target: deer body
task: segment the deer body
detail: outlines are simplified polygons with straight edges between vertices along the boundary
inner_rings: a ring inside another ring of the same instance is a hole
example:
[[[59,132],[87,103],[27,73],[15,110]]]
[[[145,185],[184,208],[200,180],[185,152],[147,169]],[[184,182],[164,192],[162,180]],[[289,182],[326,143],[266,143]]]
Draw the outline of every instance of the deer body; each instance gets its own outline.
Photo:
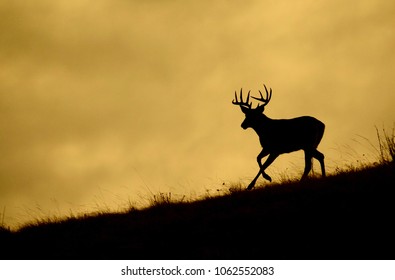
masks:
[[[249,185],[247,189],[252,189],[260,175],[271,182],[270,176],[265,173],[265,170],[280,154],[303,150],[305,154],[305,169],[301,180],[306,178],[311,169],[311,161],[313,157],[319,161],[321,166],[322,175],[325,176],[324,155],[317,150],[318,145],[323,137],[325,126],[322,122],[313,117],[308,116],[304,116],[291,119],[271,119],[263,114],[265,106],[270,101],[272,90],[268,92],[265,85],[266,95],[266,100],[260,91],[261,98],[252,97],[264,103],[259,105],[255,109],[251,109],[252,103],[249,103],[249,92],[245,103],[242,96],[242,89],[240,92],[240,103],[237,99],[237,95],[235,92],[236,100],[232,104],[239,105],[246,117],[241,126],[243,129],[252,128],[258,134],[261,145],[263,149],[257,157],[258,164],[260,168],[259,172]],[[268,155],[268,157],[264,164],[261,163],[262,158]]]
[[[251,126],[255,131],[258,134],[261,146],[270,153],[276,153],[280,154],[284,153],[288,153],[300,150],[308,149],[313,146],[318,146],[324,132],[325,126],[322,122],[310,116],[306,116],[290,119],[271,119],[264,115],[262,115],[261,121],[255,125]],[[317,132],[317,134],[311,134],[310,131]]]

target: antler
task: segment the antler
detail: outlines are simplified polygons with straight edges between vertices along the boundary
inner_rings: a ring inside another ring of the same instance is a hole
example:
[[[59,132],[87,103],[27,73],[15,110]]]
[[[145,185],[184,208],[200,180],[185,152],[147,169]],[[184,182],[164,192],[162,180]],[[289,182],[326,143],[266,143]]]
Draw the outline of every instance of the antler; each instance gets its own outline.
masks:
[[[264,83],[264,85],[266,93],[266,98],[264,98],[262,93],[259,89],[260,96],[261,96],[260,98],[254,97],[253,96],[251,97],[259,101],[263,102],[264,103],[258,106],[266,106],[269,102],[271,98],[272,94],[272,90],[270,87],[270,91],[269,93],[266,87]]]
[[[250,91],[248,93],[247,97],[246,102],[243,101],[242,90],[242,88],[241,87],[240,94],[240,101],[238,101],[237,94],[236,90],[235,93],[235,100],[234,100],[231,102],[235,105],[239,105],[244,107],[248,107],[246,108],[251,109],[252,103],[253,102],[249,103]]]

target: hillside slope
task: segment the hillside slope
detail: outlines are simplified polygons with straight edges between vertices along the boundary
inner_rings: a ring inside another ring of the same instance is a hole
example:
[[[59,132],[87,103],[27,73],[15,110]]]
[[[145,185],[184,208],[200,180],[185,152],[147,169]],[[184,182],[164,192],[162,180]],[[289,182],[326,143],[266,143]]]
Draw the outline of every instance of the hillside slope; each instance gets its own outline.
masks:
[[[4,259],[395,259],[395,232],[393,225],[395,211],[394,194],[394,165],[383,165],[331,176],[324,179],[314,179],[301,183],[292,183],[270,186],[249,191],[235,192],[229,195],[188,203],[165,204],[138,211],[134,209],[127,213],[113,213],[66,219],[62,221],[27,226],[16,232],[0,231],[1,250],[0,257]]]

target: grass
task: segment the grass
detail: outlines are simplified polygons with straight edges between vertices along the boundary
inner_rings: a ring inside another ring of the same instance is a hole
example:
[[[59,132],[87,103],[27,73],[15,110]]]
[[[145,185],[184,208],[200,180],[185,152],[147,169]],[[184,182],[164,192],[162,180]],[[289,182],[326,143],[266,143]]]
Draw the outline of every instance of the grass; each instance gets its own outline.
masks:
[[[394,196],[395,165],[393,159],[394,135],[378,134],[380,144],[379,148],[381,160],[375,165],[344,169],[325,178],[312,178],[303,182],[289,180],[263,187],[258,187],[252,191],[245,191],[241,184],[235,184],[219,196],[208,195],[200,200],[190,201],[182,197],[176,197],[170,193],[160,193],[152,198],[150,207],[141,210],[131,207],[122,212],[112,213],[103,211],[87,215],[72,216],[64,219],[52,219],[37,221],[14,231],[0,225],[0,257],[6,259],[395,259],[395,231],[392,226],[395,213]]]
[[[155,206],[166,205],[179,202],[183,202],[186,201],[186,196],[184,195],[180,197],[175,196],[170,192],[160,192],[157,194],[153,194],[152,198],[150,199],[149,200],[150,206],[155,207]]]
[[[386,164],[395,162],[395,124],[394,124],[392,129],[392,133],[388,134],[386,130],[383,128],[381,134],[380,132],[376,126],[376,131],[378,140],[379,148],[379,159],[382,164]]]

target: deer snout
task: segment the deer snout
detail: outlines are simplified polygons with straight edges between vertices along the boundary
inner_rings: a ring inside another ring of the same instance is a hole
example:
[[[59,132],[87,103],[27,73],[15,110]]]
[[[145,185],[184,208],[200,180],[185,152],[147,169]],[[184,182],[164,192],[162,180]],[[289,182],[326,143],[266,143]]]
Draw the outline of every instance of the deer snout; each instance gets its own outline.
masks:
[[[241,126],[244,130],[248,128],[249,126],[246,120],[244,120],[241,125]]]

